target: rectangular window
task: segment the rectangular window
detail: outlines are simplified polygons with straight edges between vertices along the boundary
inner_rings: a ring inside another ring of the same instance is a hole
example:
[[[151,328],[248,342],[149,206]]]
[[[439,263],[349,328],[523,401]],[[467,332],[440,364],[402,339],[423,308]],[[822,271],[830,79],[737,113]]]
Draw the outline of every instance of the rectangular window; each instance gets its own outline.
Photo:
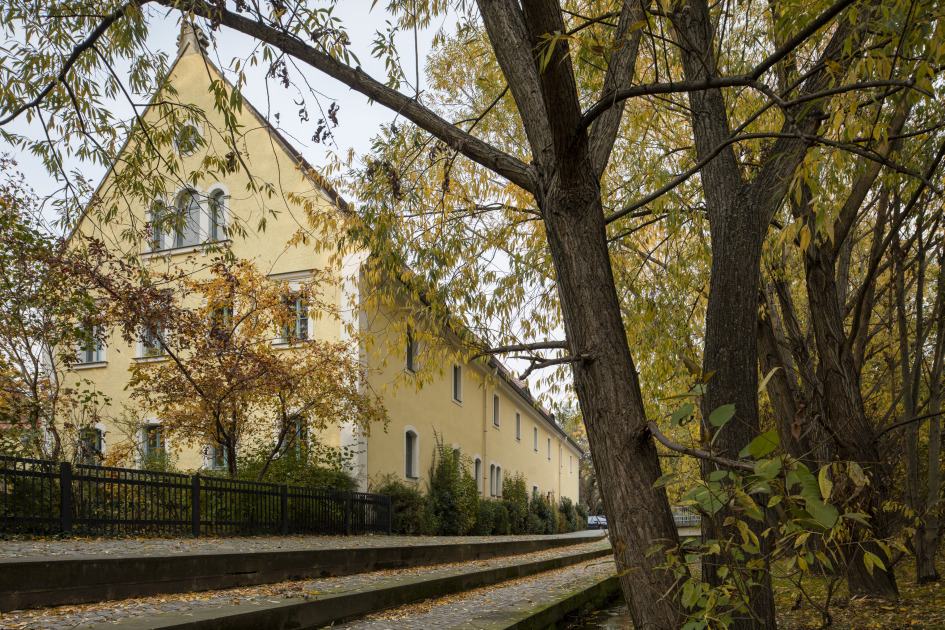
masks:
[[[301,297],[297,296],[287,296],[285,299],[285,304],[291,312],[289,323],[285,324],[283,340],[287,342],[293,341],[304,340],[308,338],[308,322],[307,305]]]
[[[462,402],[462,367],[454,364],[452,372],[452,396],[454,401],[458,402]]]
[[[412,372],[416,371],[416,342],[412,333],[408,330],[406,337],[405,348],[405,368]]]
[[[224,446],[218,443],[211,444],[210,461],[210,468],[213,470],[225,470],[228,466],[228,459],[226,450]]]
[[[163,429],[161,425],[148,425],[145,429],[145,455],[148,456],[163,454],[165,447],[165,442],[163,434]]]
[[[515,423],[515,434],[516,440],[521,441],[521,414],[518,412],[516,412],[515,417],[516,418]]]
[[[158,331],[149,329],[144,329],[141,340],[141,356],[147,358],[164,356],[165,350],[161,342],[161,337]]]
[[[286,432],[283,445],[283,451],[300,454],[304,451],[308,441],[307,421],[303,416],[297,414],[290,416],[287,420]]]
[[[80,344],[78,355],[79,362],[87,364],[90,363],[96,363],[104,361],[104,350],[102,342],[98,338],[101,333],[101,329],[97,327],[93,327],[90,329],[86,329],[90,338],[87,342]]]
[[[539,451],[538,450],[538,430],[536,426],[534,429],[533,427],[533,447],[535,452]]]
[[[500,426],[500,402],[498,394],[494,394],[493,399],[493,424],[496,428]]]
[[[569,473],[573,473],[573,456],[569,455]]]
[[[219,341],[223,341],[227,339],[232,331],[233,323],[233,309],[231,304],[217,305],[212,311],[210,335],[211,339]]]
[[[84,427],[80,430],[79,453],[79,459],[80,463],[88,465],[100,465],[103,454],[103,436],[102,431],[93,427]]]
[[[551,458],[551,440],[549,437],[547,440],[547,458],[550,462]]]

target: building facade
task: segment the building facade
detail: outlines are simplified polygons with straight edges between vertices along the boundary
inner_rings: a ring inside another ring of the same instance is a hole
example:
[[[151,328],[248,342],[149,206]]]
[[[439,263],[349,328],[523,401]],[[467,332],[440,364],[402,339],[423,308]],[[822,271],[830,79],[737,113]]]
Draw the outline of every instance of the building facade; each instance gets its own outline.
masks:
[[[314,318],[300,304],[295,333],[308,338],[348,342],[367,365],[368,385],[382,396],[390,420],[386,428],[378,427],[365,436],[351,426],[334,426],[310,438],[329,445],[350,447],[355,454],[355,470],[362,490],[377,475],[392,474],[408,483],[423,483],[431,464],[436,437],[466,455],[483,497],[500,496],[503,477],[520,471],[533,491],[578,500],[580,448],[554,423],[554,417],[533,399],[526,386],[495,359],[451,360],[425,353],[423,344],[406,337],[373,344],[373,352],[359,346],[352,329],[378,340],[393,334],[390,323],[399,313],[368,307],[364,252],[346,256],[339,266],[325,249],[298,245],[299,225],[308,225],[311,208],[340,214],[346,206],[291,146],[250,104],[244,102],[236,121],[244,131],[238,142],[242,168],[213,177],[186,177],[179,174],[199,172],[210,156],[225,156],[229,150],[221,131],[211,124],[188,123],[175,130],[173,147],[181,168],[167,174],[166,194],[148,203],[128,202],[106,222],[87,212],[76,232],[99,239],[126,254],[134,253],[153,271],[191,265],[197,274],[214,249],[225,248],[238,258],[253,260],[269,277],[291,283],[304,281],[314,270],[332,266],[342,282],[334,291],[342,318]],[[120,442],[134,441],[142,458],[174,447],[164,434],[159,414],[136,406],[126,388],[132,363],[166,361],[157,341],[144,332],[132,345],[110,330],[101,344],[78,350],[79,361],[68,378],[79,377],[111,399],[112,417],[82,429],[81,444],[90,452],[105,453]],[[207,122],[213,119],[214,99],[230,87],[203,53],[199,34],[185,27],[168,80],[175,101],[204,111]],[[216,448],[179,447],[177,466],[186,470],[221,468],[225,462]],[[151,229],[146,240],[129,246],[123,234],[151,225],[165,211],[182,217],[175,229]],[[98,187],[97,195],[107,199],[124,173],[119,159]],[[158,125],[161,109],[153,104],[143,116]],[[423,386],[410,386],[412,376],[424,368]],[[115,416],[119,409],[128,414],[121,429]],[[233,230],[237,221],[254,229]]]

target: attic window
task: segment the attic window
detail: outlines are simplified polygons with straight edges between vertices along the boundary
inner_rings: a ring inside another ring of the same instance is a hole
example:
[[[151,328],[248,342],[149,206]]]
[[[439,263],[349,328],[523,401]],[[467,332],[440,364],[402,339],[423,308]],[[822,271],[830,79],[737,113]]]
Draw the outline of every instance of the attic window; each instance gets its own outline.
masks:
[[[175,136],[174,141],[175,147],[182,157],[186,157],[195,153],[201,144],[202,140],[201,134],[199,129],[196,125],[189,123],[185,123]]]

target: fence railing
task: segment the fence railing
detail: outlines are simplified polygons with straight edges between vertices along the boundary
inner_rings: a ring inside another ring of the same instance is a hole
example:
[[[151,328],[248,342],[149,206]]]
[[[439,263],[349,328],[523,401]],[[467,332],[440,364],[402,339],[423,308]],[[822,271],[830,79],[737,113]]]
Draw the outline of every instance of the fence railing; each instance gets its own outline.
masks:
[[[95,534],[157,533],[182,535],[329,534],[390,534],[391,506],[389,496],[191,475],[98,466],[93,466],[0,456],[0,533],[56,533]]]
[[[683,506],[672,506],[672,511],[675,524],[678,527],[697,526],[701,525],[701,516],[688,508]]]

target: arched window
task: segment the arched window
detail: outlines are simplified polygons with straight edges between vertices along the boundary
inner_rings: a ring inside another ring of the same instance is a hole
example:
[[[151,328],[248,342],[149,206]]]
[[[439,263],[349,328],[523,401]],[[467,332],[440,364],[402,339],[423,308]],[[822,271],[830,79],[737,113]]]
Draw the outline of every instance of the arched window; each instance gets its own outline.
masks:
[[[225,204],[225,194],[223,190],[218,190],[212,193],[209,202],[210,219],[209,224],[209,233],[210,241],[215,242],[228,239],[228,229],[227,214]]]
[[[78,457],[79,463],[89,465],[100,465],[104,454],[105,443],[104,440],[104,430],[99,426],[89,425],[81,428],[79,432]]]
[[[502,470],[500,466],[496,466],[496,470],[495,497],[501,497],[502,493]]]
[[[405,430],[404,452],[405,454],[405,477],[415,480],[418,476],[418,456],[419,452],[418,435],[412,427]]]
[[[166,220],[164,204],[156,202],[152,205],[151,214],[151,235],[150,248],[153,252],[165,248],[164,239],[164,223]]]
[[[495,464],[490,464],[490,475],[489,479],[490,487],[490,496],[494,497],[496,493],[495,491],[496,481],[496,468]]]
[[[176,209],[178,216],[174,218],[178,220],[174,247],[184,247],[199,244],[200,240],[200,229],[199,231],[201,209],[197,193],[191,190],[186,190],[181,195]]]

